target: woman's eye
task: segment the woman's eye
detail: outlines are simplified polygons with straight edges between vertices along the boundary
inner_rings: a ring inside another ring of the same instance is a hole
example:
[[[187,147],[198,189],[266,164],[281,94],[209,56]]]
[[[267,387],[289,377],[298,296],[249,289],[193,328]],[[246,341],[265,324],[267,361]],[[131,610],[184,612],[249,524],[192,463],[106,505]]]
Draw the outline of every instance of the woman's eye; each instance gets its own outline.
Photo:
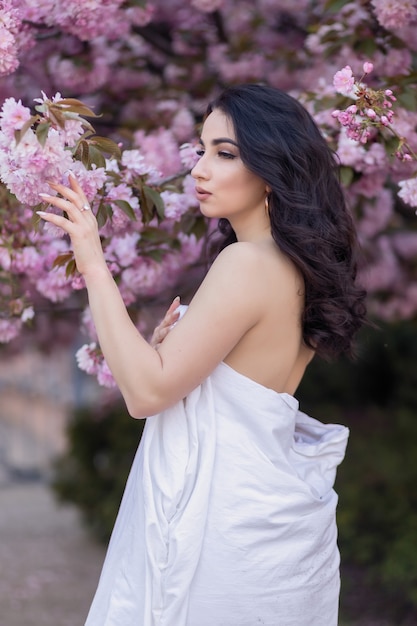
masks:
[[[196,152],[197,156],[202,157],[204,154],[204,150],[200,149],[197,149]]]
[[[235,155],[224,151],[220,151],[218,154],[221,158],[232,159],[236,158]]]

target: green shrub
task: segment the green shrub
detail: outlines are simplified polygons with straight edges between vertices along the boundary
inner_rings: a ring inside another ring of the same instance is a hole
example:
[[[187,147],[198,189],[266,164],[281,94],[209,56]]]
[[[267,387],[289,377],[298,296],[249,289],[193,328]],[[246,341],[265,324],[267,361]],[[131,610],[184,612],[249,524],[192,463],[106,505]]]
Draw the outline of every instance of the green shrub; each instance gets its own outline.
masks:
[[[53,488],[60,499],[74,503],[80,508],[84,521],[96,538],[105,543],[109,539],[129,472],[144,426],[144,420],[135,420],[129,416],[123,403],[120,402],[94,408],[89,407],[76,410],[68,428],[69,452],[56,461],[53,482]]]
[[[390,616],[396,626],[412,612],[417,620],[417,370],[417,330],[413,324],[398,324],[362,333],[359,360],[353,364],[344,360],[333,366],[318,361],[311,368],[298,392],[304,410],[327,422],[339,422],[347,425],[351,432],[346,457],[339,469],[336,486],[339,497],[338,517],[339,541],[343,564],[358,568],[362,582],[385,598],[384,617]],[[347,605],[351,599],[345,598]]]

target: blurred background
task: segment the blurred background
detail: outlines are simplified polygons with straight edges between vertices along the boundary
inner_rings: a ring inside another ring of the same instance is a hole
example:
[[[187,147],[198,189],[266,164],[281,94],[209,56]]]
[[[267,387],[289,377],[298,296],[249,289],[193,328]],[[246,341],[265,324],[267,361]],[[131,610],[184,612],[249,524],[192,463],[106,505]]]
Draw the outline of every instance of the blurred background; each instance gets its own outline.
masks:
[[[359,334],[357,359],[328,364],[314,359],[297,394],[302,410],[323,421],[346,424],[351,432],[347,454],[337,476],[339,543],[342,560],[341,626],[409,626],[417,624],[417,378],[417,286],[416,178],[417,124],[417,2],[398,0],[240,0],[109,0],[105,2],[6,0],[0,3],[0,186],[0,588],[1,626],[80,626],[86,617],[132,459],[141,437],[143,422],[130,419],[97,348],[82,284],[74,272],[67,243],[55,233],[35,230],[32,213],[45,180],[79,166],[100,220],[107,257],[134,320],[146,334],[158,323],[165,306],[178,293],[187,303],[205,269],[205,248],[211,227],[201,219],[190,193],[188,174],[199,124],[207,102],[229,83],[260,82],[283,88],[299,98],[314,116],[340,160],[342,180],[357,225],[364,256],[359,278],[368,290],[371,325]],[[368,100],[377,112],[377,121],[361,117],[369,133],[364,143],[352,140],[332,113],[352,104],[350,96],[336,91],[332,77],[348,65],[359,82],[365,80]],[[94,126],[74,126],[71,140],[68,121],[87,117]],[[58,106],[61,98],[72,98],[70,116]],[[380,116],[393,108],[392,124],[385,126]],[[115,144],[93,144],[96,133]],[[36,113],[33,99],[40,98],[44,108]],[[363,63],[372,63],[372,71],[364,77]],[[396,95],[387,101],[387,88]]]

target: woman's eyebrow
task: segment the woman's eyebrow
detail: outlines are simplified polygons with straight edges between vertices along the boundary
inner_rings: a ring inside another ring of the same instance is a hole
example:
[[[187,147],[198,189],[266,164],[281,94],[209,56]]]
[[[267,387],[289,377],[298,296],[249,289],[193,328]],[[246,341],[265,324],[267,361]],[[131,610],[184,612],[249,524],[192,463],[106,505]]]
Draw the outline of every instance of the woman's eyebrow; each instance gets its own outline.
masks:
[[[212,140],[211,143],[214,146],[224,143],[228,143],[237,147],[238,147],[238,144],[233,140],[229,138],[217,138]],[[204,143],[201,137],[198,142],[204,147]]]

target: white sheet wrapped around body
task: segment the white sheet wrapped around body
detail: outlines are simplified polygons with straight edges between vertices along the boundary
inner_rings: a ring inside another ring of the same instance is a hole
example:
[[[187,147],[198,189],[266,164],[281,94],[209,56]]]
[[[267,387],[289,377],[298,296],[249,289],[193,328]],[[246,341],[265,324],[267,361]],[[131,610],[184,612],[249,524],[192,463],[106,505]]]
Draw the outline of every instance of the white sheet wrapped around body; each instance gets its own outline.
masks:
[[[268,389],[221,363],[207,380],[184,400],[160,414],[149,418],[128,481],[96,594],[86,624],[92,626],[337,626],[339,587],[339,558],[335,517],[337,496],[333,489],[336,468],[344,456],[349,429],[335,424],[324,425],[299,411],[295,397]]]

